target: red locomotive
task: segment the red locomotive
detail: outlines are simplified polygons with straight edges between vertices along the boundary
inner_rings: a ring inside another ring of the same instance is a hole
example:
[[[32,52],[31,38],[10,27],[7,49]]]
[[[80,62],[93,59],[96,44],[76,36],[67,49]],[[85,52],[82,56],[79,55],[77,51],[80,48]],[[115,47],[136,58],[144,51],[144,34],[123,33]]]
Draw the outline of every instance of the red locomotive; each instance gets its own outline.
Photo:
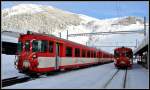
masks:
[[[121,68],[127,68],[127,67],[131,68],[132,67],[133,59],[132,61],[133,57],[133,54],[132,49],[125,47],[119,47],[121,48],[116,48],[114,51],[115,62],[114,63],[116,67]]]
[[[84,45],[78,44],[74,42],[56,37],[52,35],[42,34],[30,32],[27,32],[27,34],[24,34],[19,37],[18,44],[18,54],[15,64],[17,68],[21,73],[26,73],[24,74],[31,73],[45,73],[53,71],[69,69],[82,67],[98,64],[109,62],[113,62],[113,55],[108,53],[94,48],[88,47]]]

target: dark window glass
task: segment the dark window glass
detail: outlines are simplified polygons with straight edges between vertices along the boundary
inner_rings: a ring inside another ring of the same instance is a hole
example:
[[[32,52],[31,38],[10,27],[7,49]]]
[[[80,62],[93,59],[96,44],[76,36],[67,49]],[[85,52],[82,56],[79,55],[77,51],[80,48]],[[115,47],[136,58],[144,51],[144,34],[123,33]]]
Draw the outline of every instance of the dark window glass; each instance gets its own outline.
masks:
[[[119,57],[119,52],[118,51],[114,51],[114,56],[115,58]]]
[[[94,58],[96,58],[96,52],[94,50]]]
[[[41,47],[41,52],[46,52],[47,50],[48,41],[44,40],[42,40]]]
[[[129,52],[126,52],[125,56],[131,58],[133,57],[133,52],[131,51],[127,51]]]
[[[75,57],[80,57],[80,49],[79,48],[75,48]]]
[[[22,42],[18,42],[17,45],[17,49],[18,53],[22,52],[23,48],[23,46]]]
[[[42,40],[34,40],[32,43],[32,51],[35,52],[46,52],[47,50],[48,41],[44,40],[40,41]]]
[[[25,51],[29,52],[30,50],[30,41],[28,39],[25,43]]]
[[[90,51],[87,52],[87,57],[90,57]]]
[[[34,52],[38,52],[38,41],[37,40],[33,40],[32,45],[32,51]]]
[[[85,57],[86,55],[86,51],[84,50],[82,50],[82,57]]]
[[[91,51],[91,56],[93,59],[94,54],[93,56],[93,51]]]
[[[72,47],[66,47],[66,56],[68,57],[72,57]]]
[[[53,48],[54,44],[55,43],[51,42],[49,44],[49,52],[52,53],[53,53]]]

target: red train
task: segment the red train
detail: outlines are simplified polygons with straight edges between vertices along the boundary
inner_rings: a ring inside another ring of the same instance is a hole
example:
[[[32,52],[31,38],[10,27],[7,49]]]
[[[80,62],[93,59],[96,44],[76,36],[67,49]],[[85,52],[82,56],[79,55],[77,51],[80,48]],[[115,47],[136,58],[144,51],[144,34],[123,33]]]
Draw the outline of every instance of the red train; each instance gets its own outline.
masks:
[[[132,61],[133,57],[133,54],[132,49],[125,47],[119,47],[121,48],[116,48],[114,51],[115,62],[114,63],[116,67],[121,68],[127,68],[127,67],[131,68],[132,67],[133,59]]]
[[[18,55],[16,59],[15,64],[17,68],[21,73],[26,73],[24,74],[31,73],[45,73],[58,70],[62,70],[76,68],[88,66],[96,64],[99,64],[109,62],[113,62],[113,55],[108,53],[94,48],[88,47],[84,45],[78,44],[74,42],[56,37],[52,35],[42,34],[30,32],[27,32],[27,34],[24,34],[19,37],[18,46]]]

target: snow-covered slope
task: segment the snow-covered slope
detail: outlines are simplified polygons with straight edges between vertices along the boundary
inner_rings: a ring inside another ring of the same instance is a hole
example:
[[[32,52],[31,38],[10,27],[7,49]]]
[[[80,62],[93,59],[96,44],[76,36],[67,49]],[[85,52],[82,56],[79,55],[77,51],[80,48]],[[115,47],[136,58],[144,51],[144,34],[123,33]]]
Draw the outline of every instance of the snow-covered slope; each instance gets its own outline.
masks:
[[[141,29],[145,28],[143,26],[143,20],[140,18],[134,16],[118,17],[119,18],[103,19],[101,20],[91,17],[81,14],[77,14],[66,11],[61,10],[51,6],[47,6],[32,4],[19,4],[19,5],[9,8],[2,10],[2,31],[6,30],[7,31],[13,31],[22,33],[26,33],[27,30],[43,33],[44,32],[58,36],[59,36],[59,32],[61,32],[62,38],[66,38],[66,30],[68,30],[70,35],[71,34],[82,33],[99,32],[118,31],[143,30]],[[138,34],[122,35],[117,34],[115,35],[104,35],[106,36],[101,35],[83,36],[73,37],[69,37],[69,41],[70,40],[83,44],[87,44],[86,43],[90,46],[100,46],[103,44],[108,45],[107,41],[108,42],[124,42],[122,41],[129,42],[135,42],[136,38],[140,43],[140,40],[142,40],[143,36],[142,34]],[[112,51],[114,47],[110,48],[106,47],[102,47],[100,48],[106,50],[110,52],[112,52]],[[116,43],[109,43],[109,45],[113,45],[112,44],[116,45]],[[121,44],[124,45],[124,43]]]

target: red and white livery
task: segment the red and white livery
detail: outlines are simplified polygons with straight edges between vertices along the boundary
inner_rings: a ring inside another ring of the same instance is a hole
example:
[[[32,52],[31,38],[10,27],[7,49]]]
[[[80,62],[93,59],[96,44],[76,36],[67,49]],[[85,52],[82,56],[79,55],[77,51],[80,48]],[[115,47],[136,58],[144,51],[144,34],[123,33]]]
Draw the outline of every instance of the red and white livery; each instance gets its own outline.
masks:
[[[130,67],[131,69],[133,62],[133,53],[131,48],[123,47],[119,47],[121,48],[116,48],[114,51],[114,55],[115,59],[114,63],[116,67],[121,68],[125,68]]]
[[[42,34],[29,32],[26,34],[22,35],[19,37],[18,48],[18,57],[15,63],[16,66],[19,71],[23,73],[44,73],[59,70],[69,69],[82,67],[91,65],[104,63],[109,62],[113,62],[113,55],[103,51],[93,48],[83,45],[67,40],[56,37],[52,35]]]

